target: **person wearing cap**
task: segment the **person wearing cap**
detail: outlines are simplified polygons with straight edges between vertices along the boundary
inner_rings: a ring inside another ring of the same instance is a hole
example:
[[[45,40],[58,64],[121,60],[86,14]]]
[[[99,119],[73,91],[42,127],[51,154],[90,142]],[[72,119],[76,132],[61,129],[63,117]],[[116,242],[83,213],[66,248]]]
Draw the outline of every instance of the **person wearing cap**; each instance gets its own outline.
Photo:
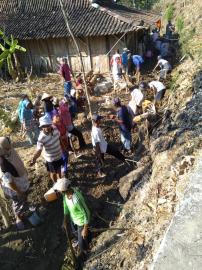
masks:
[[[30,165],[34,165],[41,154],[43,149],[43,156],[46,162],[46,166],[47,170],[50,174],[50,177],[53,182],[57,182],[57,179],[61,178],[61,167],[63,166],[62,153],[60,142],[60,134],[58,130],[52,127],[52,120],[46,115],[39,119],[41,129],[37,143],[37,149],[31,162]]]
[[[44,111],[45,115],[48,115],[52,120],[52,115],[54,108],[52,101],[53,97],[50,95],[46,93],[43,93],[41,100],[42,102],[43,100],[44,106]]]
[[[70,222],[72,222],[74,226],[74,227],[77,231],[78,242],[80,250],[81,256],[81,257],[85,257],[86,254],[88,249],[89,228],[90,220],[90,212],[87,206],[84,198],[82,194],[78,189],[71,187],[71,182],[67,179],[63,178],[58,180],[56,184],[53,187],[53,189],[63,194],[63,198],[64,220],[64,226],[68,226],[69,229],[70,227]]]
[[[166,79],[167,75],[167,73],[171,71],[171,66],[169,62],[161,57],[162,56],[158,56],[158,61],[156,65],[153,70],[153,73],[159,65],[160,69],[159,80],[162,79]]]
[[[144,61],[141,55],[133,55],[132,58],[133,63],[136,69],[135,75],[136,79],[136,82],[139,83],[140,79],[141,72],[140,74],[141,65],[142,65]]]
[[[131,135],[132,123],[131,117],[127,108],[127,107],[121,104],[121,100],[119,98],[115,98],[113,101],[114,106],[117,108],[117,117],[116,122],[118,123],[120,131],[121,137],[121,141],[123,145],[123,151],[126,153],[130,153],[131,151],[131,147],[132,139]]]
[[[38,124],[34,117],[33,110],[33,105],[31,101],[27,95],[24,95],[22,99],[19,104],[18,109],[18,114],[20,121],[21,122],[23,131],[25,132],[28,138],[30,146],[36,144],[38,137],[39,133]]]
[[[67,62],[67,58],[63,58],[62,61],[62,65],[61,63],[59,72],[62,77],[64,81],[64,96],[66,97],[70,96],[70,92],[72,87],[71,77],[71,73],[73,76],[73,73],[69,66]]]
[[[125,158],[122,153],[109,143],[107,143],[102,133],[102,131],[100,127],[100,125],[102,117],[96,114],[92,116],[92,120],[93,124],[91,134],[93,148],[94,148],[96,156],[96,161],[98,177],[104,177],[106,176],[103,171],[104,159],[104,154],[106,153],[115,157],[123,162],[125,162]]]
[[[157,102],[161,100],[161,98],[162,100],[164,96],[166,91],[166,87],[162,82],[158,81],[151,81],[148,85],[150,89],[152,89],[153,90],[155,94],[154,93],[154,98],[155,102]]]

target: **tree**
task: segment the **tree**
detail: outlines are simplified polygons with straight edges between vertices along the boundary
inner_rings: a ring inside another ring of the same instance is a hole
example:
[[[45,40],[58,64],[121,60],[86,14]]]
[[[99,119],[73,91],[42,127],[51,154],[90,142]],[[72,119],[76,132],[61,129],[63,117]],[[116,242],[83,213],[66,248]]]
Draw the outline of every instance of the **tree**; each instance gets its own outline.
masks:
[[[7,63],[8,71],[11,76],[13,79],[20,78],[22,74],[19,61],[18,60],[16,53],[16,51],[25,52],[26,52],[26,49],[25,48],[18,45],[18,40],[14,39],[12,35],[11,36],[10,40],[5,36],[4,32],[0,30],[0,38],[2,38],[4,45],[0,43],[0,49],[2,52],[0,55],[0,70],[5,62]]]

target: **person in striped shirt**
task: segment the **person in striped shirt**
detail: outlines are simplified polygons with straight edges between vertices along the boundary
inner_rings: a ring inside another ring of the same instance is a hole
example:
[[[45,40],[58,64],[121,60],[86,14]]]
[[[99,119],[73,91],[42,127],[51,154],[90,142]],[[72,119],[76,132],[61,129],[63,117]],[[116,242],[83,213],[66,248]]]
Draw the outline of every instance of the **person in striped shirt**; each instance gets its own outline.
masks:
[[[61,193],[62,193],[63,197],[64,219],[64,226],[69,229],[70,225],[70,222],[73,223],[73,227],[77,229],[78,244],[80,249],[81,257],[82,258],[84,259],[88,249],[89,230],[90,216],[90,212],[87,206],[84,198],[80,191],[78,189],[71,187],[71,183],[68,179],[64,178],[58,180],[56,184],[53,187],[53,189]]]
[[[50,174],[50,179],[54,182],[61,178],[61,170],[63,163],[62,155],[62,151],[60,143],[60,135],[59,131],[55,128],[52,127],[52,122],[50,118],[46,115],[39,119],[41,131],[40,132],[37,143],[37,149],[32,160],[30,165],[34,165],[41,154],[42,153],[44,158],[46,162],[46,166],[47,170]],[[43,154],[42,152],[43,149]]]

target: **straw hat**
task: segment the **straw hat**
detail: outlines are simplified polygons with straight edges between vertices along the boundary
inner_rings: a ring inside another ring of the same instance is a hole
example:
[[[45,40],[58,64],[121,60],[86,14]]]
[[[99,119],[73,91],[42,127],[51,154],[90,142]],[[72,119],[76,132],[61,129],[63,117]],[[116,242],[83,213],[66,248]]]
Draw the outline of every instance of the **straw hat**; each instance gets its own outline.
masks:
[[[47,98],[51,98],[52,96],[50,94],[44,93],[43,94],[41,99],[42,101]]]
[[[59,191],[59,192],[63,192],[66,191],[71,184],[70,180],[69,180],[65,178],[60,178],[62,179],[58,179],[56,183],[54,184],[53,189]]]

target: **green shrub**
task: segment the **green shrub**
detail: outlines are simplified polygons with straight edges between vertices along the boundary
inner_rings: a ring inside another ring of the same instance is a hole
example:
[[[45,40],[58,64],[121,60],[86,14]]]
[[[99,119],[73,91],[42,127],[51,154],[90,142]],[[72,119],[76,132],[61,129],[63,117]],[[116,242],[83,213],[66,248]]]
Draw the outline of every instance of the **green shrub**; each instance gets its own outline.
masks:
[[[170,3],[166,9],[165,14],[164,16],[167,21],[169,21],[173,19],[174,15],[174,6],[171,4]]]
[[[182,17],[178,17],[176,23],[176,28],[178,33],[181,34],[183,29],[184,29],[184,21]]]

